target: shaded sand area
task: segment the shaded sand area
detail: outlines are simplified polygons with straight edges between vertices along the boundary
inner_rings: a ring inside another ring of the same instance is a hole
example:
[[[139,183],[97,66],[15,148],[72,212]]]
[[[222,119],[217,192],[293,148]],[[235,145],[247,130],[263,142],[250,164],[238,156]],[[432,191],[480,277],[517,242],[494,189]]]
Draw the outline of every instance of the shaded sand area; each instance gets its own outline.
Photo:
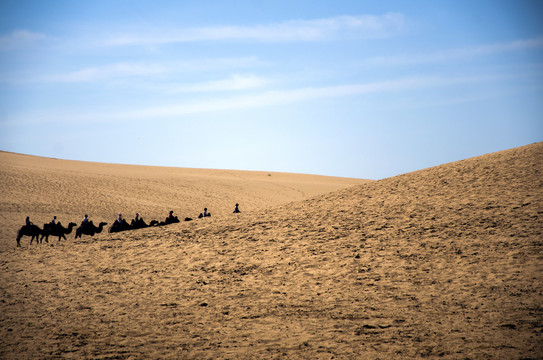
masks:
[[[139,166],[70,161],[0,152],[0,248],[14,246],[17,233],[28,215],[33,223],[43,228],[43,224],[51,221],[54,215],[66,228],[69,222],[80,223],[86,213],[96,225],[102,221],[112,223],[121,212],[129,223],[137,211],[148,223],[153,219],[163,221],[171,210],[182,219],[186,217],[196,218],[206,206],[212,214],[221,215],[233,212],[235,203],[240,203],[243,212],[251,212],[366,182],[366,180],[299,174]]]
[[[180,358],[195,359],[401,359],[424,358],[457,359],[543,359],[542,263],[543,225],[543,142],[334,191],[309,198],[237,214],[227,213],[196,221],[107,235],[36,246],[2,248],[0,299],[0,358],[80,358],[109,359]]]

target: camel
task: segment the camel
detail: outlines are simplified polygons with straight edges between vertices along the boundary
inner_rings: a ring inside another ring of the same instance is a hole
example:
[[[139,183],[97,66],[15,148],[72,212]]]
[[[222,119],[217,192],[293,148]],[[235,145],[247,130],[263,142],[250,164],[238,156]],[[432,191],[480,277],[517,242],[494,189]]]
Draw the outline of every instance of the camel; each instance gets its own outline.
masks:
[[[76,230],[75,238],[81,238],[83,234],[91,236],[93,236],[98,233],[102,233],[103,227],[108,224],[105,222],[101,222],[98,227],[95,226],[91,220],[88,224],[84,225],[83,224],[79,227]]]
[[[167,225],[168,224],[179,223],[180,221],[178,217],[176,216],[171,215],[166,218],[164,223]]]
[[[141,218],[137,219],[139,220],[133,219],[132,220],[130,226],[131,229],[136,229],[145,228],[151,226],[151,225],[146,224],[144,220]]]
[[[68,228],[64,228],[61,224],[60,222],[57,224],[44,224],[44,228],[42,236],[40,239],[40,244],[42,241],[44,237],[47,244],[48,242],[48,237],[51,236],[58,236],[59,238],[59,242],[63,237],[66,241],[66,234],[70,234],[72,231],[73,227],[77,226],[77,224],[72,222],[69,223]]]
[[[118,221],[115,221],[109,230],[110,233],[119,232],[130,230],[140,229],[144,228],[157,226],[161,224],[157,220],[153,220],[148,224],[141,218],[138,219],[132,219],[130,224],[129,224],[123,219],[121,224],[120,225]]]
[[[122,222],[120,223],[117,221],[115,221],[112,225],[109,230],[110,233],[119,232],[129,230],[133,229],[132,228],[126,221],[127,220],[122,219]]]
[[[20,240],[23,236],[31,236],[31,237],[30,246],[35,237],[38,244],[38,240],[39,236],[43,234],[43,230],[41,229],[37,226],[33,224],[29,224],[31,225],[26,225],[22,226],[18,233],[16,241],[17,241],[17,247],[21,247]]]

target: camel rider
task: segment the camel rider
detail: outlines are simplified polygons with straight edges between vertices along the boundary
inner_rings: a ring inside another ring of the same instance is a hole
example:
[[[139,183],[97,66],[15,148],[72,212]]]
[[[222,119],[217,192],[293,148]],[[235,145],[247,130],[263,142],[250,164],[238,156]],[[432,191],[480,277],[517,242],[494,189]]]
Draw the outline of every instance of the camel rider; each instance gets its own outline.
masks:
[[[135,220],[135,222],[138,222],[140,220],[139,217],[139,213],[136,213]]]
[[[49,224],[49,228],[52,230],[55,230],[60,228],[61,225],[59,221],[57,224],[57,218],[55,215]]]
[[[119,224],[119,225],[122,224],[123,220],[122,217],[122,213],[119,213],[119,215],[117,221]]]
[[[54,216],[50,224],[51,228],[54,229],[58,229],[60,224],[61,223],[57,223],[57,218],[58,217]]]
[[[84,229],[85,228],[89,225],[89,221],[88,216],[86,213],[81,223],[81,227]]]
[[[33,225],[32,221],[31,223],[28,215],[25,221],[27,226],[32,225]]]

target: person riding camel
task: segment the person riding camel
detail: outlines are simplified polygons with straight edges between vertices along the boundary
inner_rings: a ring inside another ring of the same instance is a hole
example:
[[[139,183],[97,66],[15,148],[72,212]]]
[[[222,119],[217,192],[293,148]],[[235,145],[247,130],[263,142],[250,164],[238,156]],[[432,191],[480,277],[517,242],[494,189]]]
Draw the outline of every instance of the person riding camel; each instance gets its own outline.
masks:
[[[176,223],[180,221],[179,220],[178,217],[173,215],[173,211],[170,211],[168,216],[165,221],[166,224]]]
[[[85,214],[83,219],[81,223],[81,227],[84,229],[86,229],[89,224],[89,221],[88,216],[89,215]]]
[[[57,223],[57,218],[55,215],[50,223],[50,228],[54,229],[58,229],[60,224],[60,223],[61,222]]]
[[[207,208],[204,208],[204,212],[202,213],[200,213],[199,218],[206,217],[210,217],[211,215],[211,213],[208,213]]]

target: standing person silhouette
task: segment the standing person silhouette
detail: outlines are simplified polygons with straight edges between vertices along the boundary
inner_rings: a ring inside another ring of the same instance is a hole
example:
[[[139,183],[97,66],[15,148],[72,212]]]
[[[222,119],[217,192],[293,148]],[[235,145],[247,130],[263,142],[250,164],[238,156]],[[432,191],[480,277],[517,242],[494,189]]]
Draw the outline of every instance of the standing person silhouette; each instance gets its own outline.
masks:
[[[239,206],[239,204],[237,203],[235,204],[235,208],[233,212],[234,213],[240,213]]]

